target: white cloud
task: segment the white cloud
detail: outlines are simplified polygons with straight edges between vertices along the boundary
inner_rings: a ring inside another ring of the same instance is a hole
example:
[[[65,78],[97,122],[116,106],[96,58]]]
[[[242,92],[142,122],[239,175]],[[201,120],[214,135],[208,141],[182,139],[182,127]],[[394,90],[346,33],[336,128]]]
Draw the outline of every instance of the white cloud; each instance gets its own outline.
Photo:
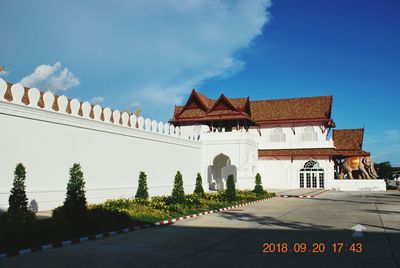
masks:
[[[62,68],[61,62],[56,62],[53,66],[44,64],[40,65],[35,68],[34,72],[24,77],[20,82],[23,85],[27,87],[36,87],[43,90],[48,90],[54,93],[67,90],[80,84],[79,78],[75,77],[67,68]]]
[[[400,139],[400,130],[396,129],[391,129],[393,130],[388,130],[384,132],[386,136],[389,140],[395,140]]]
[[[192,88],[197,87],[209,79],[216,78],[226,78],[236,73],[244,68],[245,64],[237,54],[241,49],[249,47],[256,36],[262,33],[262,28],[270,18],[267,8],[272,4],[269,0],[241,1],[220,1],[211,0],[207,1],[167,1],[162,3],[157,12],[136,14],[141,23],[146,22],[146,33],[140,30],[133,24],[134,33],[140,41],[134,44],[135,53],[134,60],[139,64],[131,69],[140,74],[141,84],[135,86],[135,92],[146,108],[147,104],[153,106],[162,105],[171,107],[171,104],[181,104],[187,94]],[[155,22],[150,22],[144,16],[151,18]]]
[[[170,118],[174,104],[180,105],[193,88],[197,88],[201,91],[203,85],[210,79],[223,79],[236,74],[247,66],[242,52],[252,46],[252,42],[263,32],[263,28],[270,20],[269,8],[272,0],[185,0],[153,1],[139,0],[135,1],[123,0],[116,5],[111,1],[96,1],[96,8],[84,1],[73,1],[61,9],[55,9],[44,5],[40,6],[41,21],[52,21],[47,25],[38,25],[35,19],[29,29],[40,27],[36,40],[34,54],[38,57],[63,57],[74,64],[73,68],[85,77],[84,96],[104,96],[110,105],[121,110],[129,108],[133,102],[139,101],[147,116],[164,121]],[[69,87],[79,84],[79,80],[66,69],[63,73],[60,64],[39,66],[33,74],[22,80],[41,89],[45,87],[57,91],[65,90]],[[17,10],[31,16],[38,6],[31,4],[29,13]],[[29,54],[22,54],[17,56],[28,58]],[[74,20],[70,20],[70,14],[75,14]],[[57,49],[52,49],[57,39]],[[216,90],[228,91],[225,87]],[[52,78],[55,68],[57,76]],[[23,40],[16,42],[18,44],[24,44]]]
[[[96,97],[94,97],[89,100],[90,103],[96,105],[96,104],[100,104],[104,101],[104,97],[98,96]]]

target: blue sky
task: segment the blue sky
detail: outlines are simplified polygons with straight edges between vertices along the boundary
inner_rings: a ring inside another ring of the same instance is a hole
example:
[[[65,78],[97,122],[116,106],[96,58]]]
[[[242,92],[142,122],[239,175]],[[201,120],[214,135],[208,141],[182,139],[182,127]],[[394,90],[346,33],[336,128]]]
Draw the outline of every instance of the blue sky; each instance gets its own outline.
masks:
[[[9,82],[18,82],[96,103],[120,110],[142,108],[145,116],[164,121],[170,118],[174,104],[182,104],[193,87],[211,97],[217,97],[222,92],[231,97],[249,96],[253,99],[262,99],[330,95],[334,97],[333,116],[338,128],[365,128],[364,149],[372,152],[375,162],[388,160],[400,167],[400,15],[400,0],[305,0],[301,1],[285,0],[218,1],[214,0],[192,1],[126,1],[55,1],[14,1],[2,2],[0,10],[0,65],[5,65],[6,72],[1,77]]]

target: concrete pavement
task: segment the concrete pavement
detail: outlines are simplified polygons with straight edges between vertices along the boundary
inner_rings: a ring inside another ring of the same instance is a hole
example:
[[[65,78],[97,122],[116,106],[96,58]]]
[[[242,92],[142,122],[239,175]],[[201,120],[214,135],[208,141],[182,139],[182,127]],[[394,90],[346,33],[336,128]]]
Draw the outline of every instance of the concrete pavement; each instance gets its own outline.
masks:
[[[367,267],[398,267],[400,259],[400,192],[326,192],[313,199],[275,199],[254,205],[234,209],[230,211],[196,218],[180,222],[170,226],[146,229],[105,239],[8,259],[0,261],[0,267],[90,267],[186,267],[223,266],[240,267]],[[287,243],[289,250],[285,253],[262,253],[264,243]],[[354,232],[351,228],[358,224],[364,225],[363,237],[353,237]],[[294,243],[306,243],[307,251],[303,253],[294,253]],[[362,243],[362,253],[350,252],[351,243]],[[332,243],[345,243],[342,253],[334,253]],[[325,252],[312,253],[314,243],[325,245]]]

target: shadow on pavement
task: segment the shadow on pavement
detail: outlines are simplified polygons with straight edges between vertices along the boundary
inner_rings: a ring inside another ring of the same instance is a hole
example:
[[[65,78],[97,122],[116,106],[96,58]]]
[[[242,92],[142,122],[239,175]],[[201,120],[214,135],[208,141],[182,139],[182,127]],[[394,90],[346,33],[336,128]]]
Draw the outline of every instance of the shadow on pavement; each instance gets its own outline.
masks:
[[[178,224],[169,226],[153,228],[101,240],[43,252],[35,253],[29,256],[16,257],[0,261],[0,267],[72,267],[87,267],[91,266],[100,267],[250,267],[381,267],[389,268],[398,266],[399,261],[400,233],[394,233],[390,234],[373,232],[364,232],[362,237],[353,237],[354,230],[335,230],[319,225],[306,225],[298,223],[287,224],[267,217],[254,217],[246,213],[222,213],[223,217],[230,219],[240,220],[247,217],[249,221],[255,220],[264,225],[259,228],[230,228],[222,226],[219,228],[182,226]]]

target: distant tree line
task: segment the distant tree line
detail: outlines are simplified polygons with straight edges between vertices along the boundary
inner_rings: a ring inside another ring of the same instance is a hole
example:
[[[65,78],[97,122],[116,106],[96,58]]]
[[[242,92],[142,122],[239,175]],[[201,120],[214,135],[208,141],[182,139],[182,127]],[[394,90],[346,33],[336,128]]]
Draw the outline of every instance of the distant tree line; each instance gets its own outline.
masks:
[[[386,179],[387,178],[391,178],[392,174],[397,171],[400,171],[400,167],[392,167],[391,163],[389,161],[385,161],[383,162],[374,164],[379,177],[380,178]]]

